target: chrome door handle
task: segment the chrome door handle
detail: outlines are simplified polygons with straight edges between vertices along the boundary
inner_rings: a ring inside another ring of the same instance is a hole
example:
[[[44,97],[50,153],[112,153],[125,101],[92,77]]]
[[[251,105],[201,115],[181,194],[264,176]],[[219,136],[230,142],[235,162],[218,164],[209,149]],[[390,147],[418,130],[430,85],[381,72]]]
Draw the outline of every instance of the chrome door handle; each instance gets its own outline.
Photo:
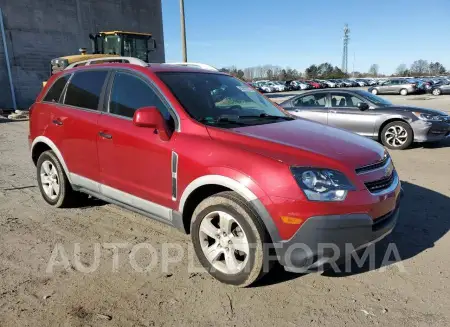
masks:
[[[106,139],[112,139],[112,135],[102,132],[99,132],[99,136]]]
[[[51,122],[54,124],[59,126],[63,125],[63,122],[59,119],[55,119]]]

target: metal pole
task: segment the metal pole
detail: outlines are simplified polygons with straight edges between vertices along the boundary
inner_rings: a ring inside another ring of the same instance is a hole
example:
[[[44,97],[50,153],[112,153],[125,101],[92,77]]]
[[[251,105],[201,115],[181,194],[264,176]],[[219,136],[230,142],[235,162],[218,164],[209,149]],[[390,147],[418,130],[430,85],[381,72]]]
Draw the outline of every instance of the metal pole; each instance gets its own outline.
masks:
[[[9,57],[6,39],[6,35],[3,20],[3,13],[1,7],[0,10],[0,25],[2,36],[4,50],[7,69],[10,87],[11,96],[14,110],[17,110],[17,105],[15,95],[14,87],[13,83],[11,70],[10,65]]]
[[[186,37],[185,17],[184,10],[184,0],[180,0],[180,10],[181,30],[181,36],[182,46],[183,58],[183,62],[187,62],[187,56]]]

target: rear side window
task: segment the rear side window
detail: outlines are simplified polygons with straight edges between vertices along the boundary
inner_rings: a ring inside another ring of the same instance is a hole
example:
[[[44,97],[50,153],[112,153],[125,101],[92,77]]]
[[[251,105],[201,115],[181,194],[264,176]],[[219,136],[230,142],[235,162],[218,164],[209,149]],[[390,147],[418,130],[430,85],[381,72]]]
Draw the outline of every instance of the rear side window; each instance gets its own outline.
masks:
[[[60,97],[68,80],[70,76],[71,75],[65,75],[56,80],[50,88],[43,100],[43,101],[52,102],[59,102]]]
[[[88,71],[76,72],[70,81],[66,92],[64,104],[88,109],[97,110],[102,89],[108,73],[107,71],[94,70]]]

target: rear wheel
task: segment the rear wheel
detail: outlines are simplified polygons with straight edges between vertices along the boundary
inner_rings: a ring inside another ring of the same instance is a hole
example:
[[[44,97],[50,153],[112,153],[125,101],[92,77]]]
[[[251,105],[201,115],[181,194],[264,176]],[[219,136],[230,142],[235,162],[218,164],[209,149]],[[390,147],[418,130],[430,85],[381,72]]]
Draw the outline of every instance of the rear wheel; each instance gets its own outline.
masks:
[[[402,150],[408,148],[411,144],[413,140],[413,132],[409,124],[405,122],[399,121],[395,121],[386,125],[383,129],[381,133],[381,140],[384,146],[390,149],[398,150]]]
[[[37,163],[37,174],[38,186],[45,201],[55,207],[63,207],[68,205],[74,198],[74,192],[60,163],[53,151],[44,151],[39,157]]]
[[[270,266],[265,264],[266,253],[265,243],[270,241],[260,220],[244,199],[240,198],[235,192],[222,192],[206,199],[200,203],[194,212],[191,227],[191,235],[195,251],[200,262],[210,274],[221,282],[241,287],[245,287],[253,283],[269,271]]]
[[[403,89],[400,91],[400,95],[404,96],[408,95],[408,90],[407,89]]]
[[[436,96],[437,96],[441,95],[442,91],[440,90],[442,89],[436,88],[432,90],[432,94]]]
[[[374,89],[371,90],[371,93],[375,95],[379,94],[378,93],[378,90],[374,88]]]

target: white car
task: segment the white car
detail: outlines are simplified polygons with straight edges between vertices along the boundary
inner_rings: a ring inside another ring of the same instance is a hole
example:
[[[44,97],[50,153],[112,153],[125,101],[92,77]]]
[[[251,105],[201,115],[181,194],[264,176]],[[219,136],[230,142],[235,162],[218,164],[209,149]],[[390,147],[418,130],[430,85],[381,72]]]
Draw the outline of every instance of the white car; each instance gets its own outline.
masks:
[[[329,86],[327,87],[333,88],[337,87],[337,84],[335,82],[327,80],[320,80],[320,82],[325,83],[327,85]]]
[[[274,89],[274,91],[279,92],[285,91],[285,86],[276,82],[269,82],[266,84]]]
[[[263,92],[268,93],[274,92],[274,88],[267,84],[269,83],[265,82],[256,82],[255,85],[257,85]]]

